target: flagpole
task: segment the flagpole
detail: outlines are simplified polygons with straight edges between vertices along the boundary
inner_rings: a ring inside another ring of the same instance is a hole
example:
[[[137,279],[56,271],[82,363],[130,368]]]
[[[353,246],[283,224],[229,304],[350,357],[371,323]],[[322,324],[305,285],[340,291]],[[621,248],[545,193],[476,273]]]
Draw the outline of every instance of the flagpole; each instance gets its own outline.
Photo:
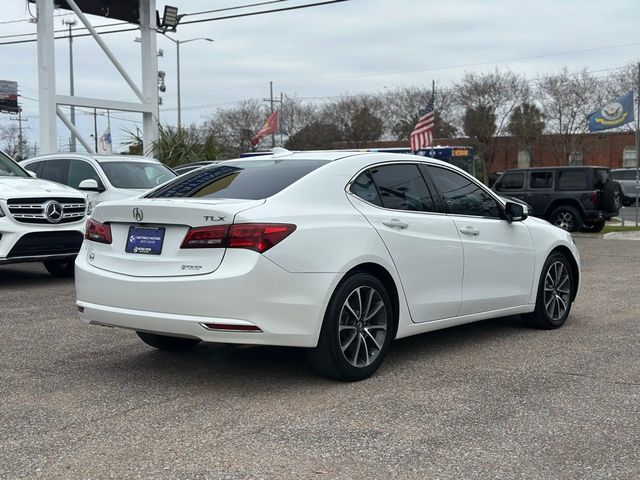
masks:
[[[436,120],[435,99],[435,80],[432,79],[432,88],[433,110],[433,134],[435,134],[436,128]],[[432,139],[431,146],[431,150],[430,155],[433,159],[434,155],[434,148],[433,141]],[[435,135],[433,135],[432,138],[435,138]]]
[[[639,212],[640,204],[639,206],[640,186],[640,117],[640,61],[638,65],[636,92],[636,102],[637,106],[636,117],[636,180],[636,194],[635,217],[635,226],[638,227],[639,223]]]

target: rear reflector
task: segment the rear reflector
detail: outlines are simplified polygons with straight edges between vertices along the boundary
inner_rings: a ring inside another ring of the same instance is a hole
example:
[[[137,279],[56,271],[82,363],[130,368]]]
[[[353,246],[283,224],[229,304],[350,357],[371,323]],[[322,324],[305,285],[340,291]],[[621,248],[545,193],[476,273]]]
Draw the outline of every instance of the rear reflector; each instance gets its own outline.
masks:
[[[112,242],[112,237],[111,228],[109,224],[103,224],[96,221],[91,218],[89,218],[86,223],[85,228],[85,239],[100,243],[111,244]]]
[[[292,224],[235,224],[230,226],[218,226],[195,228],[190,229],[182,243],[181,248],[238,248],[247,249],[262,253],[273,247],[295,231],[296,226]]]
[[[206,328],[212,330],[232,331],[241,332],[263,332],[260,328],[254,325],[236,325],[228,324],[210,323],[208,324],[201,324]]]

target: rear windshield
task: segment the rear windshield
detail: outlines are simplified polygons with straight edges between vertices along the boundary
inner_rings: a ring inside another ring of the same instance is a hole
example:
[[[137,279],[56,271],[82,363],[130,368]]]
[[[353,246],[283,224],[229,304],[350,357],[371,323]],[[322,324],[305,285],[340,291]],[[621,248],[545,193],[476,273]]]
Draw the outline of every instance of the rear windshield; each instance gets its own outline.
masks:
[[[265,160],[230,161],[186,174],[158,190],[148,195],[148,198],[164,198],[187,197],[210,198],[245,199],[255,200],[264,199],[276,194],[312,171],[327,163],[325,160]]]
[[[112,161],[100,163],[102,168],[112,185],[117,188],[130,189],[143,189],[148,190],[157,186],[175,177],[175,173],[165,166],[159,163],[139,162]]]

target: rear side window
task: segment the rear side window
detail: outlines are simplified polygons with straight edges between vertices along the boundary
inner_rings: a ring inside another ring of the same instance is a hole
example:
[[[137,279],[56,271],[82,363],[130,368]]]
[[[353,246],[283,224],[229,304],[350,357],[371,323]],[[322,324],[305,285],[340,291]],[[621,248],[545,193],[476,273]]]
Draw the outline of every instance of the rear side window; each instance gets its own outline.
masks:
[[[43,162],[33,162],[29,164],[24,166],[25,169],[29,171],[34,172],[39,178],[38,170],[40,167],[40,170]]]
[[[364,200],[375,205],[382,206],[382,203],[376,186],[370,173],[367,171],[357,177],[352,183],[351,188],[352,193]]]
[[[557,190],[590,190],[587,185],[587,171],[580,169],[582,170],[559,170],[558,173]]]
[[[44,161],[44,166],[42,170],[41,177],[44,179],[63,184],[66,184],[67,176],[67,170],[69,161],[65,159],[53,159]]]
[[[553,184],[553,171],[536,171],[530,173],[530,189],[548,189],[552,188]]]
[[[501,190],[521,190],[524,185],[524,180],[525,174],[521,172],[516,173],[509,173],[505,174],[501,180],[499,185]]]
[[[276,160],[263,160],[259,162],[226,162],[222,164],[185,174],[149,196],[151,198],[193,197],[202,198],[257,199],[264,199],[274,195],[316,169],[329,162],[322,160],[292,160],[288,161]]]
[[[371,176],[377,187],[383,207],[391,209],[401,210],[435,212],[436,211],[433,199],[429,191],[426,183],[417,165],[415,164],[395,164],[393,165],[386,165],[370,169]]]
[[[67,185],[77,189],[82,181],[90,179],[96,180],[99,187],[102,188],[103,186],[102,182],[95,169],[88,163],[82,160],[71,160],[69,164]]]

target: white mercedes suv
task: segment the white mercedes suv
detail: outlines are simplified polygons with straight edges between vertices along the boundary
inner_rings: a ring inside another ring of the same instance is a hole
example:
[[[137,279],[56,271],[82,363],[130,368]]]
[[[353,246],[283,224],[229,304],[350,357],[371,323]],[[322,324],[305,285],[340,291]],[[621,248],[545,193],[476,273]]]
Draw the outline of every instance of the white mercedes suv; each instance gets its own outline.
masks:
[[[84,223],[87,212],[86,196],[81,192],[59,184],[35,178],[6,155],[0,151],[0,264],[41,261],[53,276],[70,277],[74,272],[74,260],[82,244]]]

